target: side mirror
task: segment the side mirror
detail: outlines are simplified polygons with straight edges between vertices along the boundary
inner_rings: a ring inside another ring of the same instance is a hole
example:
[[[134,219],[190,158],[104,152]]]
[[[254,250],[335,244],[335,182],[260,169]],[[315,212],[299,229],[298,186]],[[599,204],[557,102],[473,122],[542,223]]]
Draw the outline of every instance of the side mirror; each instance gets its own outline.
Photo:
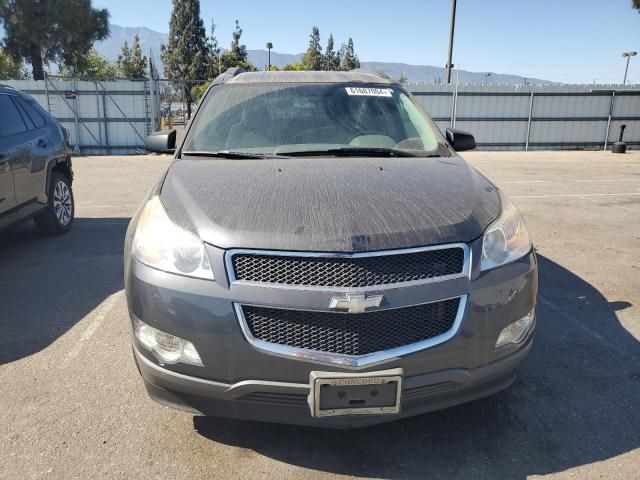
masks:
[[[476,143],[473,135],[467,132],[461,130],[446,128],[446,137],[448,141],[453,148],[456,152],[463,151],[472,150],[476,148]]]
[[[159,131],[153,133],[146,137],[145,142],[145,147],[148,151],[158,153],[174,153],[176,146],[176,129],[171,130]]]

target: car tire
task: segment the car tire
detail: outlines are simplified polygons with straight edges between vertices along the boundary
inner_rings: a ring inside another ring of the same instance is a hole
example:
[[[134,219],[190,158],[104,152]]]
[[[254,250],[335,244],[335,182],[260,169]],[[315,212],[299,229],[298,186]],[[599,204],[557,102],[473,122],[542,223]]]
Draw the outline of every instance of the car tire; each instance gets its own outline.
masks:
[[[64,174],[57,172],[53,172],[51,177],[48,202],[46,210],[40,215],[34,219],[38,229],[45,233],[53,235],[57,235],[66,233],[71,230],[74,219],[75,209],[74,197],[69,178]]]

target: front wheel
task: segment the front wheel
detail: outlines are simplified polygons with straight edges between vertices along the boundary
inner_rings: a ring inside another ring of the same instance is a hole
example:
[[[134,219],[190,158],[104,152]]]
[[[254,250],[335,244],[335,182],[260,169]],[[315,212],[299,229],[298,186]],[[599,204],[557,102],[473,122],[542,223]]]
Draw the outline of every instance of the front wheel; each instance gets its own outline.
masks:
[[[73,193],[69,179],[64,175],[54,171],[51,177],[51,182],[47,208],[41,215],[35,218],[36,226],[42,231],[49,234],[62,234],[66,233],[71,229],[74,219],[75,210]]]

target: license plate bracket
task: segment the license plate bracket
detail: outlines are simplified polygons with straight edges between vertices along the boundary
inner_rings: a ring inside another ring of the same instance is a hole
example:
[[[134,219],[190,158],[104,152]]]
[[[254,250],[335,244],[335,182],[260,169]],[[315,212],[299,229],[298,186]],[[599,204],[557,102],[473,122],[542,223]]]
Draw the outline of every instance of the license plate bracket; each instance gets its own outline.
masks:
[[[400,412],[403,372],[401,368],[382,371],[357,373],[323,372],[313,371],[310,375],[310,394],[308,400],[312,415],[316,417],[362,415],[373,415],[396,414]]]

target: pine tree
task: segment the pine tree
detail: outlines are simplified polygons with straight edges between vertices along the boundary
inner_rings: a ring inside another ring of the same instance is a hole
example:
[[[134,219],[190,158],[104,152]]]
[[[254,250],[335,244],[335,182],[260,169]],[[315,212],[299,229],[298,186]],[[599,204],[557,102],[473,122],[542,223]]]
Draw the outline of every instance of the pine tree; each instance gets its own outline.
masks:
[[[318,71],[324,69],[324,59],[322,53],[322,48],[320,44],[320,35],[318,27],[314,26],[310,35],[309,45],[307,50],[303,56],[302,62],[305,66],[306,70]]]
[[[4,28],[5,37],[4,42],[6,50],[13,58],[25,60],[32,65],[34,80],[44,80],[44,61],[56,61],[77,68],[90,51],[94,41],[108,37],[109,31],[108,21],[109,13],[105,8],[100,10],[92,8],[91,0],[59,0],[55,1],[35,0],[0,0],[0,23]]]
[[[360,62],[354,50],[354,44],[352,38],[349,38],[348,43],[342,45],[340,52],[340,69],[347,71],[355,69],[360,68]]]
[[[220,58],[221,50],[219,46],[217,38],[215,34],[216,26],[212,18],[210,30],[210,35],[207,39],[207,48],[209,56],[208,63],[208,78],[214,78],[221,73],[220,63]]]
[[[334,50],[334,41],[333,36],[334,35],[330,34],[325,52],[323,58],[323,69],[329,71],[335,71],[340,69],[340,54]]]
[[[187,118],[190,118],[192,101],[191,88],[193,86],[189,80],[196,80],[205,78],[208,72],[207,63],[208,57],[206,33],[203,22],[200,16],[200,0],[173,0],[173,9],[170,22],[168,45],[161,48],[161,56],[167,77],[178,84],[183,93],[187,109]]]
[[[142,54],[139,36],[136,33],[131,49],[126,41],[125,41],[117,60],[117,66],[120,75],[128,79],[142,79],[147,77],[146,75],[147,57]]]
[[[231,48],[220,55],[219,65],[223,74],[228,68],[239,67],[249,71],[256,71],[255,67],[248,61],[248,56],[246,46],[240,43],[243,30],[240,28],[238,20],[236,20],[236,27],[232,35]]]
[[[240,41],[243,31],[239,26],[239,22],[236,18],[235,25],[236,23],[235,30],[232,34],[231,52],[238,63],[245,63],[247,60],[247,55],[248,57],[246,46],[240,43]]]

